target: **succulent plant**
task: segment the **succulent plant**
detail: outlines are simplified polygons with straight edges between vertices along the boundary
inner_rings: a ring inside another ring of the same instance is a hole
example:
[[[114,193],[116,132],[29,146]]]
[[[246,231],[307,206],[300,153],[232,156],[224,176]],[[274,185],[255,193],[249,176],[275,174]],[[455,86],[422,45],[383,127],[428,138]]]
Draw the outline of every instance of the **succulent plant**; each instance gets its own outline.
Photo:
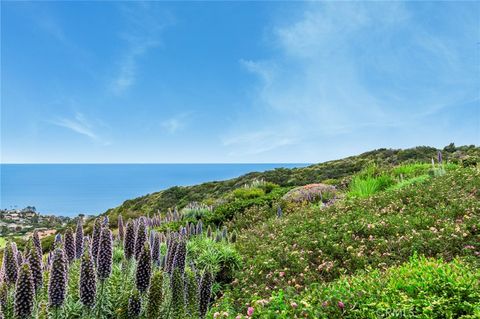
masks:
[[[138,225],[135,243],[135,257],[138,261],[139,258],[145,243],[147,239],[147,234],[145,222],[143,218],[140,218]]]
[[[75,248],[75,242],[73,234],[71,228],[68,228],[65,233],[65,242],[64,244],[65,254],[69,263],[72,263],[75,258],[75,253],[76,255]]]
[[[15,249],[11,242],[6,245],[4,252],[4,272],[5,270],[4,276],[5,282],[9,285],[13,285],[16,283],[18,275],[18,267]]]
[[[103,281],[109,277],[111,273],[112,265],[113,252],[112,241],[112,236],[111,231],[107,228],[103,228],[100,239],[98,252],[97,267],[97,276],[100,281]]]
[[[24,263],[21,267],[19,272],[18,277],[16,284],[15,295],[15,305],[14,303],[15,317],[17,318],[22,319],[31,317],[33,310],[35,290],[31,271],[28,263]]]
[[[30,247],[30,251],[27,257],[27,261],[30,267],[30,268],[32,275],[34,287],[35,292],[38,293],[43,284],[43,279],[42,266],[41,257],[38,253],[38,249],[34,245]]]
[[[133,222],[129,220],[126,227],[126,231],[124,241],[124,254],[126,259],[128,260],[134,255],[135,251],[135,226]]]
[[[174,318],[185,318],[185,285],[183,279],[183,274],[181,273],[179,268],[174,268],[172,276],[171,288],[172,290],[172,302],[171,300],[172,316]]]
[[[84,239],[84,234],[83,229],[82,220],[80,217],[77,223],[75,238],[75,257],[76,259],[80,259],[83,253]]]
[[[92,308],[95,303],[96,289],[96,282],[94,265],[92,257],[88,248],[86,248],[83,254],[81,261],[81,266],[79,284],[79,288],[80,300],[84,306],[88,308]]]
[[[200,283],[200,318],[205,318],[208,308],[210,302],[212,283],[213,285],[213,276],[210,271],[205,271]]]
[[[151,255],[150,248],[148,242],[145,242],[143,248],[139,256],[138,260],[136,276],[136,286],[138,290],[142,293],[146,292],[147,288],[149,287],[151,274],[152,270]]]
[[[150,287],[148,293],[148,301],[146,309],[146,318],[158,318],[160,315],[161,307],[163,300],[163,275],[162,271],[156,271],[153,275],[151,281]]]
[[[49,306],[52,308],[57,308],[61,306],[64,302],[66,296],[67,272],[66,261],[63,250],[59,248],[57,248],[54,253],[53,257],[51,270],[50,274],[48,291],[49,301]]]
[[[128,303],[128,317],[131,318],[135,318],[139,316],[141,311],[141,300],[139,292],[135,289],[131,294]]]

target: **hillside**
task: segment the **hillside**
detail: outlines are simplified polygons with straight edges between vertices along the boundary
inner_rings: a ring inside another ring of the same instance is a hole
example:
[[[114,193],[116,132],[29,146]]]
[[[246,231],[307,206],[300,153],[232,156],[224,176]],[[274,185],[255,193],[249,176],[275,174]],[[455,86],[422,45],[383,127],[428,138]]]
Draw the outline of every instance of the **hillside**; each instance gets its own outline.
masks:
[[[282,187],[290,187],[322,182],[327,182],[337,185],[341,184],[343,178],[347,178],[360,170],[369,163],[375,163],[381,166],[390,166],[413,162],[428,162],[437,157],[438,149],[426,146],[421,146],[409,149],[380,149],[364,153],[359,155],[312,165],[303,168],[285,169],[277,169],[264,172],[253,172],[239,177],[224,181],[209,182],[198,185],[183,187],[178,186],[130,200],[115,208],[110,209],[105,213],[112,219],[112,226],[115,225],[116,216],[120,214],[129,217],[134,217],[140,214],[153,214],[159,211],[164,212],[175,207],[182,208],[192,202],[205,202],[211,204],[232,190],[250,183],[255,180],[263,180],[274,183]],[[470,161],[476,162],[480,157],[480,147],[466,146],[456,147],[452,144],[442,149],[444,159],[451,162]]]
[[[84,225],[77,219],[78,224],[61,230],[54,243],[55,251],[51,252],[52,242],[34,239],[22,249],[11,243],[7,243],[0,273],[0,318],[118,318],[166,319],[189,318],[431,318],[480,318],[480,147],[455,147],[451,145],[440,151],[426,146],[405,150],[378,150],[340,160],[289,170],[283,169],[245,175],[231,180],[186,187],[176,187],[128,201]]]

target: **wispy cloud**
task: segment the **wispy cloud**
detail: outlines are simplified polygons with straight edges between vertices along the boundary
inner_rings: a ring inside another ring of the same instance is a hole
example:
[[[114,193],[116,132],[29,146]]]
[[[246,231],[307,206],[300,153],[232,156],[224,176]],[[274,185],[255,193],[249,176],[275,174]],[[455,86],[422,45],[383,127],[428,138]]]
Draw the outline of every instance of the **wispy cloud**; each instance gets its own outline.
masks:
[[[250,125],[232,127],[225,145],[235,147],[239,144],[250,145],[247,149],[269,150],[266,144],[283,145],[290,141],[319,140],[323,137],[351,133],[369,128],[400,128],[410,121],[418,121],[420,116],[428,116],[441,105],[451,106],[470,100],[474,94],[473,85],[466,85],[466,79],[473,81],[471,67],[461,59],[462,49],[456,44],[456,38],[441,33],[417,17],[413,18],[407,4],[401,3],[388,3],[315,2],[306,4],[298,13],[291,13],[270,29],[269,41],[275,53],[269,58],[262,60],[253,60],[246,58],[239,61],[247,71],[257,76],[259,80],[254,88],[252,104],[256,106],[258,116],[253,116]],[[475,19],[467,19],[460,28],[467,33],[475,32]],[[257,136],[249,133],[256,127],[263,127],[262,132],[282,132]],[[453,86],[462,90],[452,90]]]
[[[110,88],[114,94],[120,95],[127,91],[135,83],[137,76],[139,59],[146,55],[152,49],[161,45],[160,34],[163,29],[172,22],[172,18],[170,14],[165,12],[159,12],[154,4],[142,3],[124,4],[120,7],[127,25],[127,30],[120,34],[120,38],[125,42],[126,46],[119,60],[118,68],[110,82]]]
[[[161,122],[161,126],[166,132],[170,134],[174,134],[183,129],[186,127],[190,113],[181,113],[176,115]]]
[[[74,116],[69,118],[67,117],[63,117],[57,118],[51,121],[51,123],[57,126],[63,127],[68,129],[72,131],[87,137],[94,141],[99,142],[106,145],[109,143],[98,135],[95,130],[94,124],[84,116],[84,114],[77,112]]]
[[[230,152],[229,156],[246,155],[252,155],[259,154],[274,150],[282,147],[291,145],[297,143],[298,139],[288,134],[282,134],[281,132],[275,131],[262,130],[258,131],[248,132],[224,138],[222,142],[224,146],[230,147],[234,150]]]

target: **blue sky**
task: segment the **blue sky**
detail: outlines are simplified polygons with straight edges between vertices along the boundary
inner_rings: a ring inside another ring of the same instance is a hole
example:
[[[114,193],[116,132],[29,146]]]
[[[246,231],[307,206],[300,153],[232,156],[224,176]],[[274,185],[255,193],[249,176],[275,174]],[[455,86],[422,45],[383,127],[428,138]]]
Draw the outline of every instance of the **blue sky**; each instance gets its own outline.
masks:
[[[124,162],[315,162],[342,157],[381,147],[403,148],[419,145],[480,144],[480,106],[479,102],[480,64],[480,2],[326,2],[203,2],[150,3],[116,2],[1,2],[1,159],[3,163]]]

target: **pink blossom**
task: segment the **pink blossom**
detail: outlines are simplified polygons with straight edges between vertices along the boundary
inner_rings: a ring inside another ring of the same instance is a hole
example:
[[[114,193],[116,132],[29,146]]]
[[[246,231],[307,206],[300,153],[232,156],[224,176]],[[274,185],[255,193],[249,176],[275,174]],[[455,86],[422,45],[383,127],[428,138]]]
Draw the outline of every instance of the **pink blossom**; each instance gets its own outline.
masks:
[[[291,306],[294,308],[297,308],[298,306],[296,302],[291,302]]]
[[[344,309],[345,306],[343,302],[341,301],[338,302],[338,307],[342,309]]]
[[[254,308],[253,307],[248,307],[247,314],[250,318],[253,314],[254,310]]]

